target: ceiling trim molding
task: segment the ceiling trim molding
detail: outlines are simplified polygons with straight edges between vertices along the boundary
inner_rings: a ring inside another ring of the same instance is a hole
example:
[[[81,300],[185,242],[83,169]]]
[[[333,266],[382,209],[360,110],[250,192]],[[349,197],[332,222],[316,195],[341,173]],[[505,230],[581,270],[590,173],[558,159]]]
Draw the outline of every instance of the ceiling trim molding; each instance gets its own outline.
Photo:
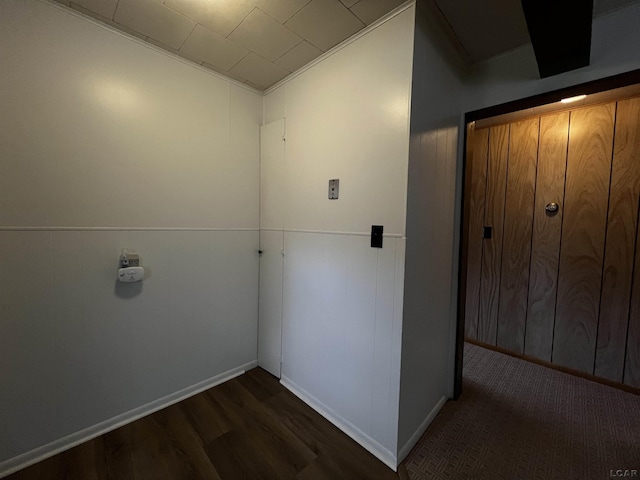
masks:
[[[416,0],[408,0],[365,28],[359,31],[339,44],[329,50],[312,61],[265,90],[262,95],[267,95],[295,78],[307,70],[313,67],[344,48],[355,41],[374,30],[416,4]]]

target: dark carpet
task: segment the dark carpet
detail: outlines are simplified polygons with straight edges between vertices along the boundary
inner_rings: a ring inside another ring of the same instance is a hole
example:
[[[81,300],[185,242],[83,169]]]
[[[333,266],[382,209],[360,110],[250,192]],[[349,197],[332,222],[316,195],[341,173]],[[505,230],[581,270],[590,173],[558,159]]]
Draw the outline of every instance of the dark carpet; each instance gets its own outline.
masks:
[[[473,345],[465,344],[463,379],[463,392],[459,400],[447,403],[407,458],[405,464],[410,478],[417,480],[428,479],[545,479],[571,479],[602,480],[614,478],[640,478],[640,396],[629,393]]]

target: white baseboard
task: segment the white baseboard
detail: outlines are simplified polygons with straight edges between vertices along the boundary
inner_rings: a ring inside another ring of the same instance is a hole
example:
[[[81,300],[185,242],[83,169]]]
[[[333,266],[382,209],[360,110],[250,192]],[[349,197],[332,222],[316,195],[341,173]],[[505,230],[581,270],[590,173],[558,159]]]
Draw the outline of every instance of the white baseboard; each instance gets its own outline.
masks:
[[[0,463],[0,478],[4,477],[66,450],[153,413],[236,377],[257,366],[257,360],[248,363],[158,399],[90,427],[84,429],[27,452],[14,457]]]
[[[420,439],[427,429],[430,424],[447,401],[447,398],[443,396],[434,407],[406,443],[399,451],[398,458],[398,463],[401,463]]]
[[[385,447],[360,430],[360,429],[347,420],[342,417],[320,401],[286,377],[282,376],[280,383],[325,418],[354,440],[395,472],[398,464],[396,456]]]

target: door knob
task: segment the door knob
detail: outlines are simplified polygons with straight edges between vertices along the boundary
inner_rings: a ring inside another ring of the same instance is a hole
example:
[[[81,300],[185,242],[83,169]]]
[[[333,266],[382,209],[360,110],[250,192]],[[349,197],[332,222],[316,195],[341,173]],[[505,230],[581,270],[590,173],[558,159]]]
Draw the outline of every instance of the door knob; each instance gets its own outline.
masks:
[[[550,203],[548,203],[545,207],[545,212],[546,210],[547,214],[552,215],[558,212],[559,208],[559,206],[557,203],[553,202]]]

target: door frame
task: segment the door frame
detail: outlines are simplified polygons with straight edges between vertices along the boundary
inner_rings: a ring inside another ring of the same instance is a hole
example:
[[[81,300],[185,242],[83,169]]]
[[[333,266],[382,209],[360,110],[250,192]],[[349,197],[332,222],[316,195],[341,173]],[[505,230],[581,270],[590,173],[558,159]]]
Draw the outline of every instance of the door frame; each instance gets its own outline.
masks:
[[[612,76],[542,93],[521,99],[464,113],[464,131],[462,161],[462,180],[459,248],[458,255],[458,290],[454,368],[454,400],[458,399],[462,392],[462,382],[464,347],[466,293],[467,273],[467,268],[469,204],[471,183],[471,179],[467,171],[467,146],[469,125],[473,122],[532,108],[542,105],[558,102],[562,99],[583,94],[590,95],[636,84],[640,84],[640,69],[630,71]]]

